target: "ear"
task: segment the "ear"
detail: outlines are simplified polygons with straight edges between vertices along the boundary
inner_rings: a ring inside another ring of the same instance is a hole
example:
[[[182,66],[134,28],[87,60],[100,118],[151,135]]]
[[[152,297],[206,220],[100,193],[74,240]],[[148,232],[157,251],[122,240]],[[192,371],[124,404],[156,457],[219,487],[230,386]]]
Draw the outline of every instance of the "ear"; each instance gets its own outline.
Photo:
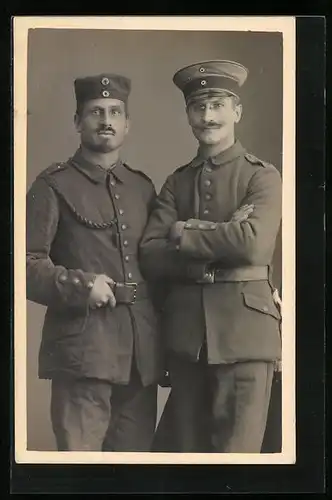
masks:
[[[74,121],[75,127],[78,133],[82,132],[81,131],[81,123],[79,115],[76,112],[74,116]]]
[[[185,110],[186,110],[186,114],[187,120],[190,126],[191,126],[192,120],[191,113],[191,109],[192,109],[190,105],[191,104],[187,104]]]
[[[131,126],[131,122],[129,117],[126,117],[125,133],[127,135],[129,131]]]
[[[240,119],[241,121],[242,113],[242,104],[238,104],[237,106],[236,104],[235,113],[235,123],[239,123]]]

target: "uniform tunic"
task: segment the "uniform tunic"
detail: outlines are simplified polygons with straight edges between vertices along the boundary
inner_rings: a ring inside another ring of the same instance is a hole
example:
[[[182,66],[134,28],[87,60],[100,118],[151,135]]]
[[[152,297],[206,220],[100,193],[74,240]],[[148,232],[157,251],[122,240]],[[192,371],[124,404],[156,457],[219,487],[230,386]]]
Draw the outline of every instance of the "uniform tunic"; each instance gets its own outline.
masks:
[[[119,161],[108,171],[85,160],[79,148],[74,156],[64,163],[54,164],[41,173],[34,182],[27,195],[27,298],[47,307],[43,329],[39,360],[39,378],[53,378],[56,373],[92,378],[119,384],[128,384],[130,377],[133,352],[143,385],[147,386],[158,379],[161,367],[160,362],[158,321],[151,299],[147,296],[131,305],[119,303],[113,311],[109,306],[91,310],[88,306],[88,299],[96,274],[106,274],[116,282],[139,283],[144,282],[139,266],[137,253],[140,239],[147,222],[150,208],[155,196],[155,191],[151,180],[144,174]]]
[[[237,140],[232,147],[215,157],[205,161],[199,155],[187,165],[180,167],[168,177],[155,201],[152,213],[140,245],[142,270],[147,278],[169,282],[170,288],[163,310],[163,337],[168,350],[188,356],[192,360],[197,360],[205,339],[207,344],[207,359],[210,364],[232,363],[238,361],[266,361],[278,359],[281,351],[280,326],[280,314],[273,300],[270,280],[226,282],[210,284],[197,284],[191,278],[202,265],[209,264],[225,270],[243,268],[251,269],[255,266],[271,266],[277,236],[281,219],[281,176],[276,168],[248,153]],[[186,221],[178,249],[169,242],[169,231],[175,221]],[[230,222],[232,215],[243,204],[254,204],[254,210],[247,220],[242,222]]]

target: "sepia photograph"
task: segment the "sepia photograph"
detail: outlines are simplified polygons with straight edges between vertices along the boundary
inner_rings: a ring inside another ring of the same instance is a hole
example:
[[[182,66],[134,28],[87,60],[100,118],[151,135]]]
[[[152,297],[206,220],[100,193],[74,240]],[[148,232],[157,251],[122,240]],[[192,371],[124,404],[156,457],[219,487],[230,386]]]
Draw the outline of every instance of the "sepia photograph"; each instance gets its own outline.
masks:
[[[14,137],[15,399],[15,459],[17,463],[296,464],[295,364],[295,96],[296,68],[295,17],[40,17],[16,17],[14,21]]]

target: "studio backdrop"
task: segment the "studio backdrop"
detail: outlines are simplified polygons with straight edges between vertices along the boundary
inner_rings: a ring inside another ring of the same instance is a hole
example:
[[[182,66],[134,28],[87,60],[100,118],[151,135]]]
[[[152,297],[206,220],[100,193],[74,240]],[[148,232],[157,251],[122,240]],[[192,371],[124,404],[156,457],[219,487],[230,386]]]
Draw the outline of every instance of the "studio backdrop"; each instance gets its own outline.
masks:
[[[123,152],[123,159],[133,168],[142,170],[152,178],[158,192],[165,179],[176,167],[189,162],[196,153],[197,146],[187,122],[182,94],[172,83],[173,74],[181,67],[201,60],[216,59],[225,59],[238,61],[249,69],[249,76],[242,92],[243,116],[237,130],[237,136],[249,152],[273,164],[281,171],[282,157],[283,46],[281,33],[164,31],[127,31],[68,29],[34,29],[29,31],[28,52],[28,128],[27,189],[39,173],[53,162],[64,161],[74,153],[79,144],[79,139],[74,126],[75,100],[73,82],[75,78],[105,72],[116,72],[130,77],[132,81],[132,90],[129,101],[131,128]],[[49,418],[50,382],[38,379],[38,354],[45,308],[29,302],[27,306],[27,372],[28,450],[43,450],[51,451],[56,449]],[[281,287],[281,243],[279,235],[274,262],[274,279],[276,286]],[[159,392],[159,417],[162,412],[168,392],[165,388]]]

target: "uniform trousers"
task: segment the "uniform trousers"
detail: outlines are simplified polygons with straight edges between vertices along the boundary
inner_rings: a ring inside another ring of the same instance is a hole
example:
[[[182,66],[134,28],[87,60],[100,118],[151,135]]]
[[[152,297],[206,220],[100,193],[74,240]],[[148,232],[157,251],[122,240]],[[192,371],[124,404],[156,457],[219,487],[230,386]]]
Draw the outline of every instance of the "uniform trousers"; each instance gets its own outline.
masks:
[[[175,354],[170,356],[169,363],[169,370],[172,389],[172,427],[179,452],[187,452],[246,453],[260,453],[263,441],[267,420],[274,368],[273,363],[260,361],[240,362],[229,364],[208,365],[205,348],[198,362],[193,362],[180,355]]]
[[[155,430],[157,407],[157,385],[144,387],[134,362],[129,385],[116,385],[105,381],[88,378],[55,377],[52,381],[51,406],[51,419],[57,445],[58,451],[116,451],[123,452],[130,451],[137,452],[150,450]]]

